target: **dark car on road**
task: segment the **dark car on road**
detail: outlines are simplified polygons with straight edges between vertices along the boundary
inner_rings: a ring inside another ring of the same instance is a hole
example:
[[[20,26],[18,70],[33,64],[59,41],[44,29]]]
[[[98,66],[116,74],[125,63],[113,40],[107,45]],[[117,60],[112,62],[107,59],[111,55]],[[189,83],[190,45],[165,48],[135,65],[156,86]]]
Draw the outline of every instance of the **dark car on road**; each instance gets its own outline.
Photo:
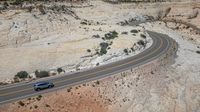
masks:
[[[53,86],[55,85],[51,82],[38,82],[34,84],[34,90],[37,91],[44,89],[55,87]]]

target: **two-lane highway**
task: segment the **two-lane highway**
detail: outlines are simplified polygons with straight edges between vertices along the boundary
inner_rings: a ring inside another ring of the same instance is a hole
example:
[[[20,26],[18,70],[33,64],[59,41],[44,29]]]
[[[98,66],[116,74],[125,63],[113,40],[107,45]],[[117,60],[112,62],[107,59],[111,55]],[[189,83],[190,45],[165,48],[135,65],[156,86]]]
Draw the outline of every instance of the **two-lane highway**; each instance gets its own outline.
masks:
[[[143,52],[131,57],[115,62],[106,65],[95,67],[91,69],[81,71],[70,74],[67,74],[62,76],[49,78],[43,80],[53,82],[55,85],[55,87],[51,89],[47,89],[42,91],[36,92],[33,88],[33,84],[36,82],[23,83],[4,87],[0,87],[0,104],[9,103],[7,102],[15,101],[19,99],[21,99],[29,97],[48,92],[53,91],[54,91],[61,88],[68,87],[78,84],[79,84],[93,80],[99,79],[108,76],[133,68],[142,65],[155,59],[159,57],[165,53],[175,42],[175,41],[166,35],[149,31],[148,32],[150,36],[153,40],[153,44],[149,48],[144,51]]]

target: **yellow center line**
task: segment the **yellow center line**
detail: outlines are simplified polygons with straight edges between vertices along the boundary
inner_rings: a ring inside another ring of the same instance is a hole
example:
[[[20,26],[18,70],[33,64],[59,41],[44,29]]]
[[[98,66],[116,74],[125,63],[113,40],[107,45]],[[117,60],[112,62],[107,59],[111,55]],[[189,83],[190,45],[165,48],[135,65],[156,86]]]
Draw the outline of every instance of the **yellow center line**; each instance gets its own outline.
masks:
[[[159,40],[161,40],[161,43],[159,47],[152,52],[148,54],[143,57],[137,58],[139,59],[133,60],[131,61],[120,65],[107,68],[103,70],[99,71],[84,75],[81,75],[77,77],[69,78],[67,79],[54,82],[54,84],[55,84],[67,81],[80,78],[88,76],[93,75],[97,73],[98,73],[109,70],[110,69],[122,66],[127,64],[132,63],[139,60],[144,58],[152,54],[158,50],[160,49],[163,44],[163,42],[159,37]],[[33,88],[26,88],[28,89],[24,89],[12,92],[8,93],[0,94],[1,98],[3,96],[14,94],[25,91],[33,90]]]

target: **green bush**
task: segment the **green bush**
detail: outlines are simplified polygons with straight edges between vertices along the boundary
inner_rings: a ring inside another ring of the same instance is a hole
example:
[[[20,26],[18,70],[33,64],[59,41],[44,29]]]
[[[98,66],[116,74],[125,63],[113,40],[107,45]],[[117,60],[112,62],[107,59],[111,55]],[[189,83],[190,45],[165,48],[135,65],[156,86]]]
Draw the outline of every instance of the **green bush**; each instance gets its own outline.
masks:
[[[105,42],[101,42],[103,43],[100,43],[100,47],[101,47],[99,54],[99,55],[103,55],[107,53],[107,48],[109,45],[109,44]]]
[[[102,48],[106,48],[110,45],[109,44],[105,42],[101,42],[103,43],[100,43],[100,47]]]
[[[133,53],[135,51],[136,50],[132,47],[131,49]]]
[[[21,106],[22,106],[26,105],[21,101],[20,101],[17,103]]]
[[[91,50],[89,49],[87,49],[87,52],[91,52]]]
[[[145,42],[143,40],[139,40],[137,43],[138,45],[142,45],[144,48],[146,46]]]
[[[124,49],[124,52],[127,56],[128,54],[128,49]]]
[[[37,78],[39,78],[48,77],[49,75],[50,74],[46,71],[39,71],[41,72],[36,71],[35,74]]]
[[[62,68],[57,68],[57,71],[59,74],[64,71]]]
[[[138,30],[134,30],[136,29],[129,31],[132,33],[138,33]]]
[[[118,33],[116,31],[112,31],[106,34],[105,35],[105,39],[110,40],[110,39],[114,39],[114,38],[118,37]]]
[[[146,39],[146,36],[144,34],[140,34],[141,37],[145,39]]]
[[[27,78],[28,77],[28,73],[25,71],[22,71],[18,72],[15,76],[15,77],[22,78]]]
[[[122,32],[121,34],[127,35],[129,33],[127,32]]]
[[[96,38],[100,38],[100,35],[96,34],[98,35],[94,35],[91,37]]]
[[[42,97],[42,95],[39,95],[35,98],[39,101],[40,101]]]
[[[107,50],[102,48],[101,47],[100,54],[101,55],[103,55],[107,53]]]

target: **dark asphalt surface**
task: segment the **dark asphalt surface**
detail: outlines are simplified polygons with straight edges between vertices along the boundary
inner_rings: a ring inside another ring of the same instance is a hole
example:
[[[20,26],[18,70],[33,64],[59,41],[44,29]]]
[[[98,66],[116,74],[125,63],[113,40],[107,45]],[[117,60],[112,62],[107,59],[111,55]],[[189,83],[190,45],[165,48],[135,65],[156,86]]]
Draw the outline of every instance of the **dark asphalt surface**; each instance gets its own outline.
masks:
[[[38,92],[34,91],[33,86],[35,82],[23,83],[2,87],[0,87],[0,104],[4,104],[7,103],[21,99],[41,94],[48,92],[54,91],[59,89],[68,87],[90,81],[98,79],[118,73],[127,70],[131,68],[137,67],[153,60],[164,54],[175,42],[175,41],[166,35],[161,34],[159,33],[148,31],[149,35],[153,39],[153,43],[151,47],[147,49],[143,52],[136,55],[132,57],[105,65],[96,67],[91,69],[80,71],[70,74],[62,75],[64,76],[53,77],[41,80],[53,82],[55,85],[55,87],[50,89],[43,90]]]

